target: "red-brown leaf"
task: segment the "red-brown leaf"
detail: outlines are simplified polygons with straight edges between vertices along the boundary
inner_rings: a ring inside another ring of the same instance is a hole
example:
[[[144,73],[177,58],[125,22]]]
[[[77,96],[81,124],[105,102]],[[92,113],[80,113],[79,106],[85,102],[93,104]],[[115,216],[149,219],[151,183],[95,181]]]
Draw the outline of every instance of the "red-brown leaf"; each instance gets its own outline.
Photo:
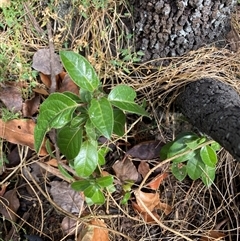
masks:
[[[32,117],[38,110],[40,103],[40,96],[36,93],[34,97],[30,99],[25,101],[25,103],[23,103],[23,110],[22,108],[23,117]]]
[[[30,149],[34,150],[34,129],[36,124],[35,124],[33,120],[27,119],[20,119],[12,120],[5,122],[4,121],[0,119],[0,137],[7,140],[9,142],[16,144],[24,145],[29,147]],[[39,154],[42,155],[46,155],[48,154],[44,145],[43,145],[41,149]]]

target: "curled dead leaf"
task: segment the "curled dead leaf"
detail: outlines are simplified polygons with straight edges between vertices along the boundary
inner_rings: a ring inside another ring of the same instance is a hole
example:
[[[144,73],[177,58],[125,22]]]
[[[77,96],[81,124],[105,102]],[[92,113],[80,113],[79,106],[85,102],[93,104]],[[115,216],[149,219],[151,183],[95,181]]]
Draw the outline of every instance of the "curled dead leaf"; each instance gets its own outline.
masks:
[[[168,173],[164,172],[165,173],[161,174],[158,175],[147,184],[147,186],[151,188],[153,190],[158,190],[160,185],[164,179],[168,176]]]
[[[144,207],[142,203],[151,211],[152,211],[157,207],[160,202],[159,193],[149,193],[143,192],[139,190],[138,190],[136,191],[135,192],[136,200],[138,205],[143,212],[146,212],[146,208]]]
[[[90,221],[90,225],[85,227],[79,235],[78,237],[78,241],[109,241],[109,237],[108,232],[106,225],[103,220],[97,219],[93,219]],[[91,225],[93,225],[95,226],[91,226]]]
[[[140,207],[139,207],[137,203],[133,202],[132,201],[132,206],[135,212],[140,214],[145,222],[150,223],[156,223],[156,222],[151,215],[150,216],[147,212],[143,212]],[[152,215],[158,219],[160,219],[160,218],[157,212],[156,211],[152,211]]]
[[[149,170],[150,170],[149,165],[147,162],[141,161],[138,167],[138,172],[141,174],[143,178],[148,174]]]
[[[20,205],[19,199],[18,198],[17,193],[15,189],[13,189],[6,192],[1,199],[0,206],[0,212],[5,218],[14,222],[16,222],[17,218],[16,213],[17,212]]]
[[[135,166],[130,159],[126,156],[125,157],[122,161],[116,161],[112,167],[116,175],[122,182],[131,180],[132,181],[137,182],[139,179],[139,174]]]
[[[159,193],[149,193],[143,192],[139,190],[137,190],[134,192],[136,199],[137,203],[141,211],[142,212],[146,212],[146,208],[147,209],[152,212],[157,210],[157,209],[161,210],[167,215],[169,215],[172,210],[171,206],[165,203],[162,203],[160,200]]]

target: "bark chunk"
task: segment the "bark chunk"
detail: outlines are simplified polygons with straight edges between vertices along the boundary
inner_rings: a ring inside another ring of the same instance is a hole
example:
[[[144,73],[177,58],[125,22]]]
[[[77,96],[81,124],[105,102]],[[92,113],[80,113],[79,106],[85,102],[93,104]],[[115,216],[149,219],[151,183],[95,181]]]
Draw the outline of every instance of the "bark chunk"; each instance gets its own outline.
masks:
[[[233,8],[237,1],[235,0],[173,0],[163,0],[159,1],[155,0],[129,0],[133,7],[135,23],[134,27],[136,48],[145,52],[145,55],[142,59],[143,62],[162,57],[169,57],[184,54],[191,50],[195,50],[204,45],[220,39],[223,39],[225,34],[230,30],[230,15]]]

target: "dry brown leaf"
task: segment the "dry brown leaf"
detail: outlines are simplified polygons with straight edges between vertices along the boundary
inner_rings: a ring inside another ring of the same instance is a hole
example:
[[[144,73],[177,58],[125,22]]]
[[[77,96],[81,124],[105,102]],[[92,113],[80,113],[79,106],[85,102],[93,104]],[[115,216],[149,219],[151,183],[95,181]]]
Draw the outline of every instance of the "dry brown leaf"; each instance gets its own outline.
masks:
[[[79,95],[79,88],[71,79],[68,74],[66,74],[62,81],[61,85],[59,89],[59,92],[63,92],[68,91],[73,93],[77,95]]]
[[[226,234],[223,233],[215,230],[210,230],[212,231],[209,231],[207,235],[203,237],[201,237],[200,241],[219,241],[223,240],[224,237],[226,237]]]
[[[162,182],[168,175],[169,174],[165,172],[165,173],[157,175],[156,177],[147,184],[147,186],[154,190],[160,189],[159,188],[159,187]]]
[[[137,203],[133,202],[132,201],[132,206],[135,212],[140,214],[145,222],[150,223],[156,223],[156,222],[147,212],[143,212],[140,207],[139,207]],[[157,219],[161,219],[160,218],[156,211],[152,211],[152,215],[156,217]]]
[[[156,209],[158,209],[162,210],[165,214],[165,215],[169,215],[172,211],[172,207],[169,205],[165,203],[160,202],[156,207]]]
[[[34,97],[30,99],[25,101],[25,103],[23,103],[22,114],[23,112],[23,117],[32,117],[38,110],[40,103],[40,95],[36,93]]]
[[[76,228],[77,222],[76,220],[72,219],[69,217],[64,217],[61,223],[61,227],[64,233],[69,235],[74,234]],[[81,227],[79,225],[78,233]]]
[[[32,67],[36,70],[46,75],[50,75],[52,71],[51,72],[50,57],[50,53],[49,49],[40,49],[34,54],[33,58],[33,62]],[[55,76],[56,76],[62,72],[63,68],[58,55],[56,54],[54,54],[54,66],[53,72]]]
[[[50,192],[52,196],[55,203],[63,209],[68,212],[80,215],[84,209],[84,199],[83,195],[79,192],[74,191],[68,183],[63,181],[53,181],[49,183],[51,184]]]
[[[5,218],[14,222],[16,222],[17,218],[16,213],[17,212],[20,205],[19,198],[18,200],[17,194],[15,189],[14,189],[7,191],[1,199],[0,206],[0,212]]]
[[[29,147],[30,149],[34,150],[34,129],[36,124],[35,124],[33,120],[27,119],[20,119],[12,120],[5,122],[4,121],[0,119],[0,137],[7,140],[9,142],[16,144],[24,145]],[[46,155],[48,154],[44,145],[43,144],[39,154],[40,155]]]
[[[23,102],[22,97],[21,90],[19,87],[15,86],[8,85],[6,86],[2,86],[0,89],[0,100],[3,102],[7,109],[8,109],[14,112],[17,112],[22,110],[22,104]]]
[[[147,208],[151,211],[152,211],[157,207],[160,202],[159,194],[157,193],[146,193],[139,190],[138,189],[135,193],[137,203],[142,211],[142,212],[146,212],[146,210],[144,206],[142,205],[141,200]]]
[[[1,185],[0,192],[0,196],[3,196],[5,194],[7,186],[10,184],[8,183],[4,183]]]
[[[122,182],[131,180],[135,182],[139,180],[139,174],[135,166],[130,159],[126,156],[122,161],[118,161],[114,163],[114,164],[112,167],[115,172],[116,175]]]
[[[130,156],[144,160],[150,160],[156,158],[158,158],[160,154],[160,151],[163,145],[163,143],[159,141],[145,141],[147,142],[143,142],[136,145],[126,152],[126,154],[130,155]]]
[[[40,78],[43,84],[48,88],[52,87],[51,86],[51,79],[50,75],[47,75],[40,72],[40,74],[39,72]]]
[[[147,162],[141,161],[138,167],[138,172],[141,174],[143,178],[148,174],[149,170],[150,170],[149,165]]]
[[[33,89],[33,91],[39,94],[48,96],[49,94],[49,92],[45,89],[47,88],[41,87],[37,87]]]
[[[135,190],[135,195],[137,203],[141,211],[142,212],[146,212],[146,208],[151,212],[155,211],[158,209],[162,210],[167,216],[172,210],[171,206],[170,206],[167,204],[161,202],[160,200],[159,193],[147,193],[137,190],[136,192]],[[144,204],[146,207],[145,209]]]
[[[94,219],[90,221],[90,224],[95,225],[100,227],[87,226],[80,234],[78,238],[78,241],[109,241],[108,229],[107,231],[106,226],[106,225],[104,222],[104,221],[98,219]]]

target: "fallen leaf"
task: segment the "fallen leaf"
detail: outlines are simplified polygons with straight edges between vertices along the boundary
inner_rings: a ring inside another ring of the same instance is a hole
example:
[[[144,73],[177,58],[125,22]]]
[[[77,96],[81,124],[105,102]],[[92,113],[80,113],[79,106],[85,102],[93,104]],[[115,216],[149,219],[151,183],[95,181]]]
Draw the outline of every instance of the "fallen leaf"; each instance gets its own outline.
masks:
[[[137,203],[133,202],[132,201],[132,206],[135,212],[140,214],[145,222],[150,223],[156,223],[156,222],[151,215],[150,215],[146,212],[145,211],[143,212]],[[161,219],[160,218],[156,211],[152,211],[152,215],[156,217],[157,219]]]
[[[150,211],[152,212],[157,210],[157,209],[161,210],[167,215],[172,211],[172,207],[167,204],[160,201],[159,193],[148,193],[138,190],[134,192],[136,199],[138,205],[142,213],[146,212],[146,208]]]
[[[40,49],[34,54],[33,58],[33,62],[32,67],[36,70],[46,75],[50,75],[51,73],[50,57],[50,53],[49,49]],[[53,72],[55,76],[61,73],[63,69],[62,65],[60,61],[60,57],[56,54],[55,53],[53,58],[54,64],[54,68]]]
[[[9,142],[7,146],[9,151],[7,157],[8,162],[5,163],[6,167],[8,168],[12,168],[18,166],[22,159],[21,153],[20,155],[18,145],[10,143]],[[25,153],[26,154],[25,159],[27,160],[31,157],[33,156],[33,151],[31,149],[27,149]]]
[[[39,72],[40,78],[43,84],[45,84],[46,87],[49,88],[51,87],[51,79],[50,75],[47,75],[40,72],[40,74]]]
[[[136,145],[125,153],[133,157],[138,158],[142,160],[150,160],[156,158],[158,158],[160,154],[160,151],[163,145],[164,145],[162,142],[158,141],[145,141],[147,142],[143,142]]]
[[[63,92],[68,91],[73,93],[77,95],[79,95],[79,88],[71,79],[68,74],[66,74],[62,81],[61,86],[60,84],[59,92]]]
[[[84,198],[82,193],[74,191],[68,183],[63,181],[54,181],[50,182],[50,186],[51,184],[50,192],[52,196],[55,203],[63,209],[68,212],[80,215],[84,209]]]
[[[172,207],[169,205],[165,203],[160,202],[156,207],[156,209],[162,210],[165,214],[165,215],[169,215],[172,211]]]
[[[153,190],[158,190],[160,185],[164,179],[168,176],[168,173],[165,172],[162,174],[157,175],[154,179],[150,181],[147,185],[149,187]]]
[[[109,241],[109,237],[107,228],[105,223],[104,222],[104,221],[98,219],[94,219],[90,221],[90,224],[95,226],[86,226],[86,227],[80,234],[78,238],[78,241]],[[94,227],[97,226],[99,227]]]
[[[142,212],[146,212],[146,208],[143,206],[142,201],[146,207],[151,211],[152,211],[157,207],[160,202],[160,200],[159,193],[149,193],[143,192],[139,190],[138,189],[135,193],[137,203],[139,206]]]
[[[148,173],[150,169],[149,166],[150,165],[146,162],[141,161],[138,167],[138,172],[142,175],[143,179]]]
[[[3,102],[7,109],[8,109],[16,113],[17,112],[21,110],[22,110],[22,102],[23,104],[22,98],[21,89],[15,86],[12,86],[8,85],[6,86],[2,86],[0,89],[0,100]]]
[[[64,217],[61,223],[61,227],[64,233],[69,235],[74,234],[74,233],[76,230],[77,222],[76,220],[66,216],[67,217]],[[79,226],[79,230],[81,227],[82,226]]]
[[[117,177],[123,182],[133,180],[131,181],[137,182],[139,179],[139,174],[135,166],[130,159],[126,156],[125,157],[122,161],[118,161],[114,163],[114,164],[112,167]]]
[[[0,119],[0,137],[7,140],[9,142],[16,144],[25,145],[29,147],[30,149],[34,150],[34,129],[36,124],[35,124],[33,120],[27,119],[20,119],[12,120],[5,122],[4,121]],[[48,154],[44,145],[43,144],[39,154],[42,155],[46,155]]]
[[[46,87],[42,85],[43,86],[39,86],[34,88],[33,89],[34,92],[39,94],[48,96],[49,94],[49,93],[46,89]]]
[[[219,241],[223,240],[224,237],[226,237],[226,234],[215,230],[213,230],[209,231],[206,235],[207,236],[201,237],[200,241]]]
[[[0,212],[5,218],[14,222],[16,222],[17,218],[16,213],[17,212],[20,205],[19,198],[18,200],[17,194],[15,189],[14,189],[7,191],[3,196],[3,198],[1,198],[0,207]]]
[[[23,103],[22,114],[23,112],[23,117],[32,117],[38,110],[40,103],[40,95],[36,93],[33,98],[30,99],[25,101],[25,103]]]
[[[4,183],[1,185],[0,196],[3,196],[6,191],[6,189],[9,184],[10,183]]]

